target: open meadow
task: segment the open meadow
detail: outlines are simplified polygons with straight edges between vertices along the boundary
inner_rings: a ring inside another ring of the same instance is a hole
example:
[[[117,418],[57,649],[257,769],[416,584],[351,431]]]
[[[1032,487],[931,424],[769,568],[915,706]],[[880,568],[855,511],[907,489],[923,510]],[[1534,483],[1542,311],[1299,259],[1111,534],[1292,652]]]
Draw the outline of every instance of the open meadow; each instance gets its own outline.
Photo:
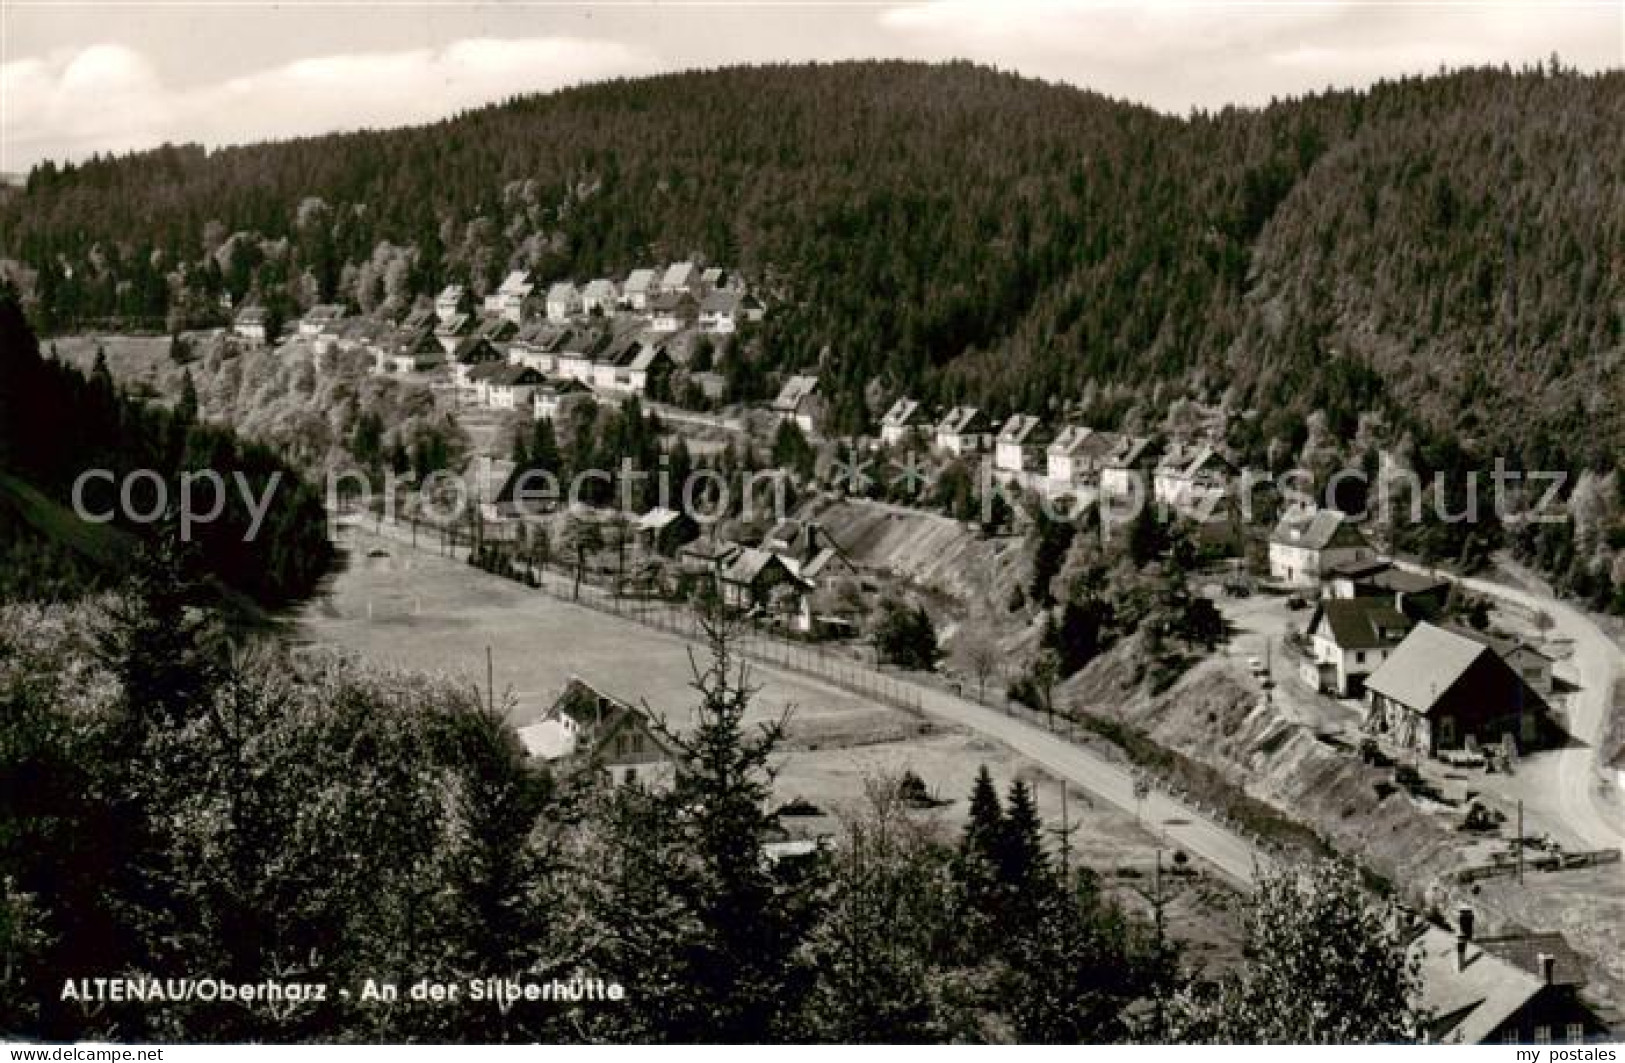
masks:
[[[333,645],[380,665],[451,673],[483,688],[486,646],[491,648],[495,695],[516,727],[537,720],[573,674],[620,698],[643,703],[681,727],[693,708],[691,651],[703,662],[703,651],[685,639],[561,600],[352,524],[340,533],[345,562],[323,595],[300,610],[295,633],[315,644]],[[995,741],[925,720],[802,675],[751,662],[750,675],[758,690],[751,719],[764,722],[790,710],[790,726],[774,787],[780,800],[806,799],[822,814],[785,820],[792,833],[809,836],[836,834],[842,816],[862,811],[866,781],[911,770],[942,803],[923,815],[954,837],[962,826],[975,773],[985,763],[1002,791],[1018,777],[1031,785],[1058,851],[1062,811],[1061,781]],[[1144,823],[1070,786],[1065,809],[1074,858],[1099,872],[1108,889],[1128,907],[1144,907],[1160,851],[1164,869],[1174,868],[1174,849],[1158,837],[1156,823]],[[1239,928],[1231,894],[1207,881],[1169,877],[1164,882],[1172,899],[1167,910],[1170,931],[1199,955],[1222,964],[1239,955]]]

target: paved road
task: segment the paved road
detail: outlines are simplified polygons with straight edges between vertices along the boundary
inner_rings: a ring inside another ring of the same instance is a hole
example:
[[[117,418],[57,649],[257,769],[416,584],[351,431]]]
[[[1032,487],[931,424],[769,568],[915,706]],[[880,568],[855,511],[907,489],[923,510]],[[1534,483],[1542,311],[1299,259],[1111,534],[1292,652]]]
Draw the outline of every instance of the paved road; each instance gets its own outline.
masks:
[[[1612,708],[1613,690],[1621,672],[1621,651],[1582,611],[1552,596],[1478,578],[1464,578],[1405,562],[1396,562],[1404,569],[1453,579],[1474,592],[1506,601],[1525,609],[1544,612],[1553,619],[1553,634],[1572,643],[1573,651],[1568,663],[1580,688],[1569,700],[1568,729],[1580,743],[1552,753],[1530,757],[1519,767],[1520,774],[1534,775],[1541,785],[1533,787],[1540,795],[1550,795],[1550,810],[1585,848],[1625,847],[1625,818],[1617,808],[1610,808],[1599,790],[1598,746]]]
[[[876,675],[876,680],[908,687],[917,697],[920,710],[949,724],[993,738],[1057,776],[1134,816],[1138,813],[1143,823],[1173,846],[1207,862],[1237,885],[1250,886],[1258,868],[1269,866],[1270,858],[1241,835],[1169,796],[1153,789],[1142,801],[1136,801],[1133,775],[1123,767],[1023,719],[1010,716],[924,684],[911,683],[892,674]],[[801,671],[786,671],[759,659],[752,666],[805,685],[829,685]],[[384,521],[378,531],[398,541],[411,543],[410,529]],[[648,630],[634,620],[593,612],[641,634]],[[419,549],[438,553],[438,537],[421,536]],[[470,570],[470,578],[499,578]],[[589,608],[561,601],[561,609]]]
[[[1127,770],[1097,754],[1025,721],[920,684],[911,684],[919,693],[919,705],[926,714],[995,739],[1050,771],[1133,815],[1137,811],[1133,778]],[[1256,869],[1269,866],[1269,859],[1241,836],[1165,794],[1152,790],[1139,809],[1142,821],[1173,845],[1205,860],[1240,885],[1250,885]]]

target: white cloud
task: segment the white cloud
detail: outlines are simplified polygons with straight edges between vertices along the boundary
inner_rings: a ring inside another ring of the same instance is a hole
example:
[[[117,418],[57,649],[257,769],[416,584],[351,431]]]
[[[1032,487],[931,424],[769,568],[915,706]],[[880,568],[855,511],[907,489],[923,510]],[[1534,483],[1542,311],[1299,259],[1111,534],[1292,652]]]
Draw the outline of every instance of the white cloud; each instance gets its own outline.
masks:
[[[583,81],[657,70],[661,65],[651,53],[618,42],[561,37],[459,40],[442,48],[316,56],[194,88],[168,86],[141,54],[119,44],[101,44],[0,64],[0,170],[21,169],[44,157],[83,157],[95,151],[121,151],[169,142],[199,141],[209,146],[364,127],[390,126],[426,121],[518,93],[543,91]]]
[[[1270,98],[1335,86],[1360,86],[1384,77],[1433,72],[1440,66],[1531,62],[1559,52],[1567,63],[1590,69],[1617,66],[1625,56],[1625,8],[1604,3],[1492,4],[1318,2],[1153,0],[1132,5],[1116,0],[1009,0],[996,6],[971,0],[930,0],[883,9],[878,22],[921,54],[950,52],[1144,102],[1175,113],[1197,106],[1267,102]]]

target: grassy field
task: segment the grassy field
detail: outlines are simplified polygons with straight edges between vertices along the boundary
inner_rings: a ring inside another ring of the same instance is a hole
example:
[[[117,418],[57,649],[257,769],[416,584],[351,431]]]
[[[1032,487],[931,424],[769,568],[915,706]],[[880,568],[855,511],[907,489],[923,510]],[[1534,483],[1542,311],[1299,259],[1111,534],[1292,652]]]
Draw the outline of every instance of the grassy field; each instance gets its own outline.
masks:
[[[688,721],[694,701],[689,642],[593,610],[572,605],[449,559],[352,526],[342,533],[347,562],[323,597],[305,607],[296,621],[298,634],[311,642],[336,645],[380,664],[452,673],[479,687],[485,683],[485,647],[491,646],[496,697],[520,727],[538,717],[573,674],[620,698],[644,702],[676,725]],[[929,813],[949,836],[958,835],[975,772],[985,763],[1003,790],[1016,777],[1032,784],[1047,822],[1058,828],[1061,820],[1061,783],[1004,747],[971,734],[951,731],[798,674],[753,667],[756,720],[768,720],[790,709],[790,734],[774,787],[781,801],[804,796],[825,814],[786,821],[797,833],[814,836],[838,833],[841,816],[861,810],[866,779],[911,770],[946,803]],[[1142,909],[1159,845],[1155,823],[1142,824],[1072,788],[1066,803],[1075,858],[1098,871],[1124,905]],[[1200,883],[1183,882],[1168,912],[1170,928],[1197,955],[1223,964],[1239,954],[1239,932],[1228,893]],[[1163,849],[1164,867],[1171,866],[1172,851]]]
[[[41,346],[47,354],[53,351],[65,362],[88,372],[94,364],[97,348],[105,350],[109,368],[115,379],[128,386],[143,382],[161,393],[167,376],[178,371],[170,357],[171,339],[168,335],[107,335],[60,336],[44,341]]]
[[[472,683],[485,684],[486,646],[491,648],[496,696],[510,699],[510,720],[521,726],[538,718],[571,676],[578,676],[621,699],[644,703],[677,725],[687,719],[695,700],[689,643],[597,612],[559,602],[516,583],[488,575],[458,562],[356,529],[344,532],[345,568],[335,577],[330,592],[304,609],[299,619],[303,634],[314,642],[333,642],[378,662],[463,675]],[[918,733],[920,722],[905,714],[810,680],[766,671],[757,673],[756,717],[766,720],[790,710],[796,744],[871,743]]]

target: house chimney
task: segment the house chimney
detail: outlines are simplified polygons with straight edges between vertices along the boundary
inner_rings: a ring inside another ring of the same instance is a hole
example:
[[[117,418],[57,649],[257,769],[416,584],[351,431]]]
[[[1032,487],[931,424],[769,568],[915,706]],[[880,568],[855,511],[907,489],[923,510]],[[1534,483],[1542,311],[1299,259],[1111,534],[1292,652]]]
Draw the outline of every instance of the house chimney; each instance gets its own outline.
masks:
[[[1539,953],[1538,962],[1543,982],[1548,986],[1554,984],[1555,968],[1555,957],[1547,953]]]
[[[1458,919],[1459,935],[1462,940],[1469,942],[1473,940],[1475,916],[1474,910],[1469,906],[1463,905],[1458,908]]]

